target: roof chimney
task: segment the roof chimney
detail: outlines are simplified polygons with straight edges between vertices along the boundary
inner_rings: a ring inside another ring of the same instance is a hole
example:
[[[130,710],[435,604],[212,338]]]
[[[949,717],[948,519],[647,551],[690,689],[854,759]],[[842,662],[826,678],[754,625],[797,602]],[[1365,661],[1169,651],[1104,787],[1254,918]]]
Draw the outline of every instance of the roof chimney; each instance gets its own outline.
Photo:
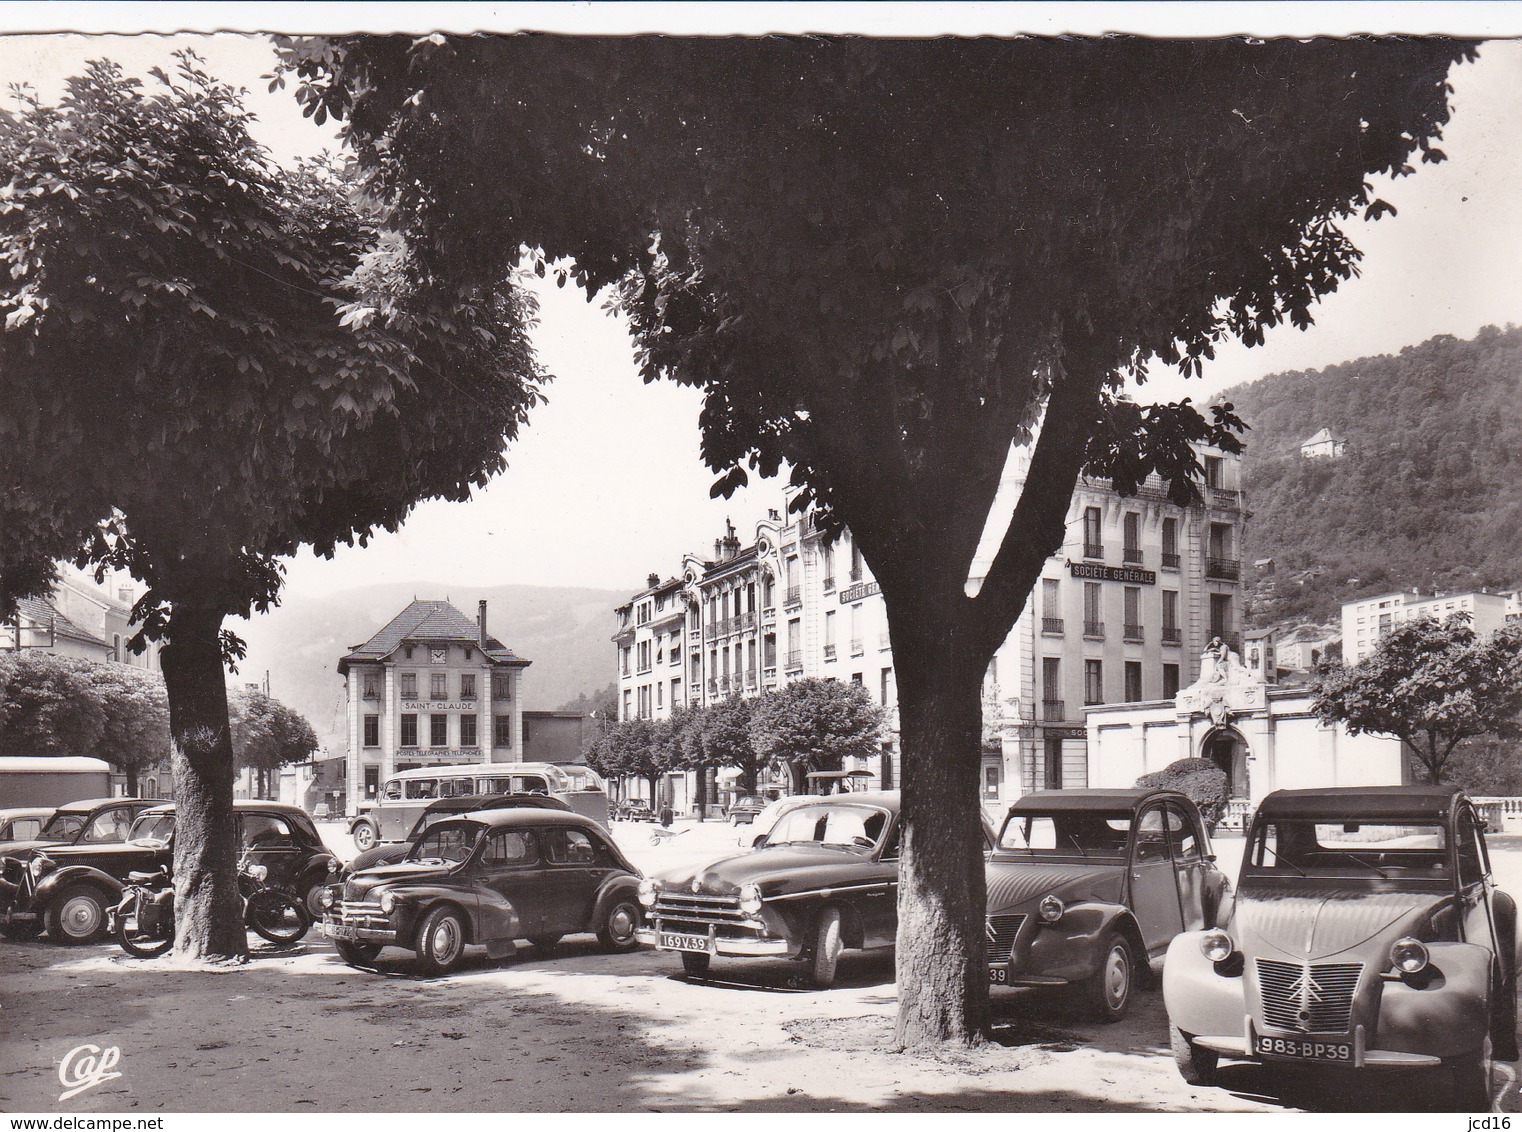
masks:
[[[654,589],[660,584],[660,577],[658,573],[652,572],[647,575],[647,588]]]
[[[487,600],[479,600],[478,605],[478,615],[479,645],[484,652],[487,647],[488,636],[487,627]]]
[[[722,538],[716,538],[714,542],[714,552],[713,557],[714,561],[722,561],[723,542]]]

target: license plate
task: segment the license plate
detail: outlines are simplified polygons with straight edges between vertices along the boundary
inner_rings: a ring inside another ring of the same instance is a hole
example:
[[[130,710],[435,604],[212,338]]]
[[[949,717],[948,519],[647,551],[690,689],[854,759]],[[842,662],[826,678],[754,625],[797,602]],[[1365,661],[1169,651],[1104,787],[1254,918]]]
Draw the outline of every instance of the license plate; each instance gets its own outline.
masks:
[[[991,966],[988,971],[990,984],[997,984],[1008,985],[1008,970],[1004,967],[993,967]]]
[[[353,926],[325,921],[323,927],[324,934],[330,939],[356,941],[360,938],[358,929]]]
[[[660,933],[660,947],[664,949],[683,951],[708,953],[709,949],[707,937],[703,936],[669,933]]]
[[[1260,1055],[1308,1060],[1353,1063],[1352,1046],[1348,1043],[1301,1039],[1271,1037],[1259,1035],[1256,1042],[1256,1051]]]

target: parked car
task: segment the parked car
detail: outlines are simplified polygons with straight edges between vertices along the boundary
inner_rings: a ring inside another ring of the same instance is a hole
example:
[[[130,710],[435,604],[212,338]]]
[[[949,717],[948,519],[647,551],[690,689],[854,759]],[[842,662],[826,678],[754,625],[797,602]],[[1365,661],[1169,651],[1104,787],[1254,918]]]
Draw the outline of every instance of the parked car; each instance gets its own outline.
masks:
[[[706,975],[713,955],[790,957],[808,963],[810,980],[817,987],[832,986],[841,950],[892,947],[896,937],[900,824],[898,791],[806,797],[780,817],[758,849],[646,880],[639,888],[648,926],[639,932],[640,941],[681,955],[684,971],[690,978]]]
[[[415,841],[429,828],[444,819],[479,810],[520,807],[547,809],[572,812],[569,803],[543,794],[480,794],[440,799],[430,804],[420,816],[404,841],[379,845],[357,855],[344,870],[346,875],[383,864],[390,864],[404,859]]]
[[[522,807],[479,811],[440,821],[425,831],[401,861],[360,871],[325,889],[323,929],[348,964],[370,965],[386,945],[413,950],[421,967],[432,974],[450,971],[460,962],[467,944],[483,944],[493,958],[512,954],[519,938],[549,950],[567,933],[593,932],[608,951],[627,951],[636,946],[638,873],[598,823],[577,813]]]
[[[764,798],[754,795],[740,796],[730,804],[726,815],[730,825],[747,824],[753,822],[756,816],[765,809],[767,803]]]
[[[752,820],[750,829],[741,833],[739,844],[755,848],[764,844],[766,837],[783,813],[804,803],[817,800],[817,796],[809,795],[793,795],[777,799],[769,803]]]
[[[632,799],[623,803],[621,809],[622,820],[631,821],[655,821],[655,815],[648,802],[642,799]]]
[[[16,808],[0,809],[0,845],[11,842],[28,842],[36,840],[41,830],[55,811],[53,807],[22,807]]]
[[[136,818],[143,810],[164,804],[163,799],[121,798],[97,798],[76,801],[56,808],[29,812],[49,815],[40,828],[29,837],[9,837],[0,842],[0,858],[16,855],[46,845],[118,843],[126,839]],[[19,813],[24,811],[3,811],[7,813]]]
[[[141,812],[125,841],[106,843],[79,842],[71,845],[45,845],[5,859],[0,926],[15,934],[33,934],[45,927],[53,943],[87,943],[99,938],[106,929],[106,912],[118,903],[125,883],[132,872],[150,873],[173,864],[174,805],[158,804]],[[311,907],[320,905],[320,892],[337,862],[324,847],[309,817],[298,807],[275,802],[244,800],[234,802],[239,849],[253,865],[265,867],[267,883],[288,891]]]
[[[1470,799],[1454,786],[1403,786],[1274,791],[1262,802],[1250,826],[1237,892],[1219,927],[1179,935],[1168,950],[1163,992],[1177,1069],[1190,1084],[1210,1084],[1220,1057],[1253,1060],[1269,1066],[1320,1065],[1367,1071],[1447,1067],[1463,1110],[1489,1109],[1491,1057],[1516,1060],[1516,904],[1493,884],[1481,819]]]
[[[1162,956],[1177,933],[1212,926],[1230,886],[1217,866],[1196,804],[1180,792],[1159,789],[1095,790],[1036,791],[1011,806],[986,869],[989,982],[1001,986],[1072,986],[1080,992],[1088,1014],[1102,1021],[1117,1021],[1126,1014],[1137,979],[1153,957]]]

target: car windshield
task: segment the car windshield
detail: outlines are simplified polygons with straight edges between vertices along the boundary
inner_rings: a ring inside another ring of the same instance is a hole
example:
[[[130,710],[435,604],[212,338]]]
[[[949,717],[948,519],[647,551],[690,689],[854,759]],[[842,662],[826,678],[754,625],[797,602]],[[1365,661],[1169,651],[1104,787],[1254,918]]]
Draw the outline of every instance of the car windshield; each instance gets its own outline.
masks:
[[[72,842],[79,834],[88,815],[80,813],[66,813],[61,811],[55,813],[40,833],[39,839]]]
[[[1427,821],[1384,818],[1374,821],[1333,822],[1302,819],[1280,819],[1264,821],[1254,831],[1247,858],[1247,873],[1265,876],[1333,876],[1343,878],[1397,878],[1442,879],[1449,874],[1445,827]]]
[[[833,847],[873,850],[887,827],[889,814],[870,806],[832,803],[801,806],[784,814],[767,836],[767,845],[812,843]]]
[[[460,807],[452,809],[447,809],[434,812],[426,812],[420,816],[409,836],[408,840],[415,840],[427,830],[440,822],[460,816]]]
[[[763,799],[757,796],[744,796],[737,799],[734,804],[736,807],[743,806],[755,806],[759,807],[764,805]]]
[[[1071,857],[1124,859],[1131,816],[1127,811],[1077,811],[1045,814],[1012,812],[1008,817],[998,840],[998,850],[1042,857]]]
[[[415,844],[407,859],[422,863],[432,863],[457,864],[469,858],[479,835],[480,827],[474,824],[441,824],[426,832]]]
[[[173,834],[175,825],[175,817],[173,813],[150,813],[141,814],[133,825],[129,837],[131,841],[150,840],[167,843]]]

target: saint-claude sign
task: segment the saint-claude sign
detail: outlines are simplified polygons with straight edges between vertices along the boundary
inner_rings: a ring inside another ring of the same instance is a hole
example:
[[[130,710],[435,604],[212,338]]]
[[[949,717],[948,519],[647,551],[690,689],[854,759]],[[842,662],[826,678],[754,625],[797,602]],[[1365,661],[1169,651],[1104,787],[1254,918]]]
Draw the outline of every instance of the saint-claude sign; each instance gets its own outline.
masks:
[[[421,700],[417,701],[407,700],[402,703],[402,710],[410,712],[468,711],[473,712],[480,710],[478,701],[467,701],[461,702],[436,700]]]
[[[1154,585],[1156,581],[1156,572],[1149,570],[1127,567],[1115,567],[1069,562],[1071,577],[1085,579],[1115,581],[1144,585]]]

